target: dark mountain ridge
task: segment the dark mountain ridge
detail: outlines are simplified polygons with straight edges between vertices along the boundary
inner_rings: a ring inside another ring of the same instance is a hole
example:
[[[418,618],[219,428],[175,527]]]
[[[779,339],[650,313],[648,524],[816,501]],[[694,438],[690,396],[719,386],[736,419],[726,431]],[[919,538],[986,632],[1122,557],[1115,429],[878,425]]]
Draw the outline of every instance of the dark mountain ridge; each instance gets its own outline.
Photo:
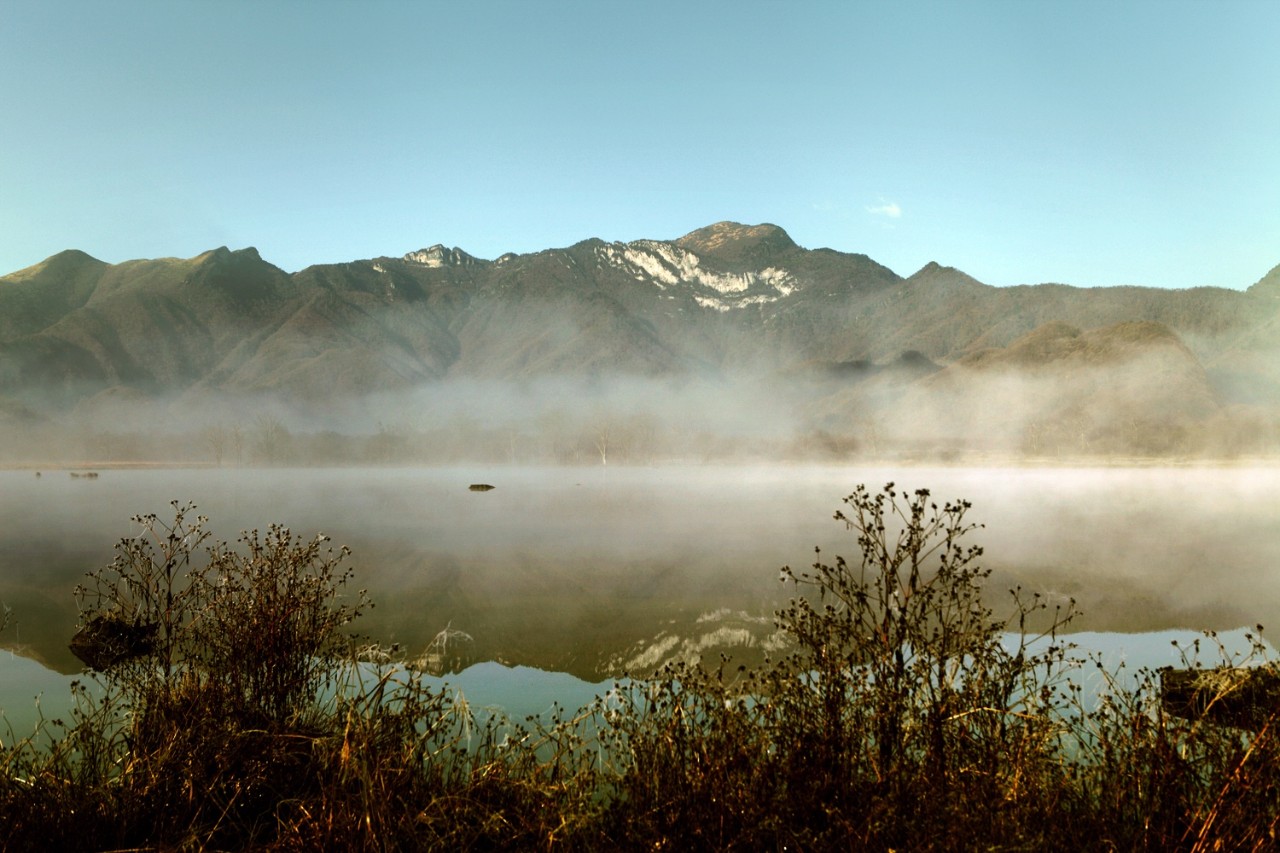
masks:
[[[1204,407],[1280,405],[1280,266],[1244,292],[1206,287],[1179,291],[1132,287],[1082,289],[1059,284],[995,288],[934,262],[905,278],[863,255],[800,248],[779,226],[721,222],[675,239],[610,243],[592,238],[569,247],[485,260],[439,245],[393,257],[312,266],[288,275],[251,249],[218,248],[189,259],[140,260],[111,265],[72,249],[0,279],[0,398],[8,411],[65,412],[112,388],[154,399],[262,395],[314,404],[407,392],[452,380],[526,382],[563,377],[600,382],[611,378],[760,380],[831,426],[857,421],[911,396],[904,389],[954,385],[957,373],[1093,369],[1081,349],[1119,346],[1128,354],[1164,352],[1176,341],[1179,359],[1160,363],[1181,378],[1165,383],[1191,402],[1181,407],[1201,420],[1215,415]],[[913,353],[915,369],[903,369],[902,353]]]

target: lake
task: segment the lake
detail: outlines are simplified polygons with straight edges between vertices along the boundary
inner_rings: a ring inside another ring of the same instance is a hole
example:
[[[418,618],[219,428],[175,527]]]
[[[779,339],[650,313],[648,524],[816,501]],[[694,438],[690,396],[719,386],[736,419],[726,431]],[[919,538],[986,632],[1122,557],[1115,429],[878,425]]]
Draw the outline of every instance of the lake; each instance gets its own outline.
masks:
[[[1280,468],[1056,468],[662,467],[522,468],[497,466],[418,469],[286,469],[101,470],[97,479],[73,478],[65,471],[0,471],[0,600],[12,613],[0,645],[66,673],[80,668],[65,646],[77,624],[72,589],[88,570],[109,563],[115,542],[138,531],[129,516],[150,511],[171,519],[170,501],[195,501],[217,539],[234,540],[241,530],[281,522],[305,537],[320,531],[352,549],[357,585],[367,587],[377,605],[356,627],[364,633],[417,654],[446,626],[472,635],[475,659],[570,673],[591,682],[719,642],[754,641],[768,634],[770,615],[789,592],[778,580],[778,567],[808,565],[818,545],[827,557],[855,554],[854,538],[830,517],[857,483],[931,489],[936,499],[969,499],[972,520],[986,525],[969,538],[984,547],[993,591],[1021,584],[1061,601],[1074,596],[1083,612],[1075,631],[1132,632],[1280,624]],[[487,493],[468,490],[479,481],[497,486]]]

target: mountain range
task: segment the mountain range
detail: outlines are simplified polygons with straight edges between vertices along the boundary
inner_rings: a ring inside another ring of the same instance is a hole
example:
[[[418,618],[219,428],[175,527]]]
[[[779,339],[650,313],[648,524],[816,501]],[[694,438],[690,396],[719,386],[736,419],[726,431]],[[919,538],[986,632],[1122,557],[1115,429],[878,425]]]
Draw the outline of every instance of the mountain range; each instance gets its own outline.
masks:
[[[992,288],[953,268],[931,263],[906,278],[864,255],[800,247],[778,226],[721,222],[672,240],[602,241],[486,260],[438,244],[406,255],[313,266],[289,275],[254,250],[218,248],[189,259],[136,260],[112,265],[71,249],[0,279],[0,424],[38,429],[83,418],[103,429],[113,410],[211,412],[222,406],[275,406],[274,411],[338,411],[371,399],[394,414],[397,400],[414,400],[415,412],[439,410],[456,387],[521,389],[509,403],[546,421],[562,405],[581,414],[584,395],[598,393],[619,419],[685,420],[707,388],[736,394],[767,423],[785,408],[790,447],[825,445],[833,453],[915,449],[1032,453],[1224,454],[1272,451],[1280,428],[1280,265],[1247,289],[1078,288],[1058,283]],[[642,403],[620,404],[616,387],[645,386]],[[659,411],[664,396],[681,401],[682,412]]]

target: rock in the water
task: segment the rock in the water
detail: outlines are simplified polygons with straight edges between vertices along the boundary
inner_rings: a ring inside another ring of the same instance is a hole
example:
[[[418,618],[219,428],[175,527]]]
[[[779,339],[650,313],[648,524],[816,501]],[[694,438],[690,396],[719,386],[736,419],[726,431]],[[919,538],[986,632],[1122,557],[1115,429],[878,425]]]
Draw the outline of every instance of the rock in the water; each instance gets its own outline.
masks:
[[[73,654],[92,669],[102,671],[120,662],[150,653],[153,649],[158,628],[157,624],[139,624],[128,621],[115,614],[104,614],[94,617],[76,631],[70,642],[69,647]]]
[[[1161,701],[1166,712],[1174,716],[1195,720],[1201,719],[1218,724],[1249,730],[1258,731],[1280,711],[1280,675],[1273,666],[1252,668],[1180,669],[1164,668],[1161,672]]]

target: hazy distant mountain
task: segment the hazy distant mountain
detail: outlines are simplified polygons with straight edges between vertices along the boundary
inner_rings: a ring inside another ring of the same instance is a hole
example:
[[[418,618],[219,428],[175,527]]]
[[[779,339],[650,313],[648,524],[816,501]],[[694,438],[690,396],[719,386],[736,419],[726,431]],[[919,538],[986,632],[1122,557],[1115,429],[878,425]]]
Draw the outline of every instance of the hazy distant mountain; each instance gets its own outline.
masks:
[[[621,377],[742,381],[758,378],[820,428],[861,434],[857,423],[946,443],[952,433],[1016,434],[1019,447],[1037,453],[1074,429],[1084,436],[1071,447],[1110,442],[1119,419],[1189,430],[1235,407],[1273,407],[1280,403],[1280,266],[1244,293],[1225,289],[1077,288],[1059,284],[996,288],[933,262],[905,279],[863,255],[799,248],[780,227],[726,223],[700,229],[673,241],[582,242],[570,247],[485,261],[439,245],[404,255],[309,267],[290,276],[252,250],[216,249],[190,259],[141,260],[111,265],[72,250],[0,279],[0,407],[9,420],[69,410],[108,391],[151,399],[212,400],[265,393],[311,405],[438,386],[451,380],[526,382],[554,378],[606,383]]]

